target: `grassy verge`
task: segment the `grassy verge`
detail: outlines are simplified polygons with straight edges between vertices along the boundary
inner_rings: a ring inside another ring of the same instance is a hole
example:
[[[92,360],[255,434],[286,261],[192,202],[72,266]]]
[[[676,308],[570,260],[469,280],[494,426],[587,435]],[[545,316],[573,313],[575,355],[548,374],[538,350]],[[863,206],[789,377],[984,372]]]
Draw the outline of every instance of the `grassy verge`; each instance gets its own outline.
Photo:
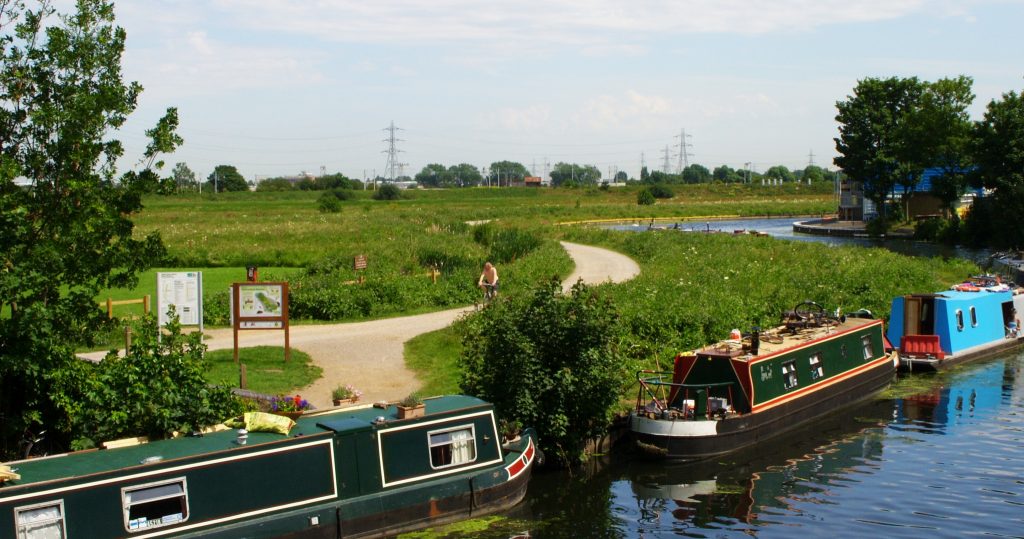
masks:
[[[261,346],[239,349],[239,363],[246,365],[248,384],[247,389],[258,392],[272,395],[281,394],[293,394],[296,388],[305,387],[321,377],[322,369],[313,364],[309,355],[297,350],[292,349],[290,361],[284,362],[284,347]],[[207,352],[206,357],[210,365],[206,378],[211,383],[227,385],[234,387],[239,386],[239,365],[234,362],[232,348]]]
[[[462,348],[461,335],[455,325],[443,329],[420,335],[406,342],[404,352],[406,364],[425,383],[420,393],[426,395],[456,394],[460,392],[459,383],[460,373],[457,360]]]

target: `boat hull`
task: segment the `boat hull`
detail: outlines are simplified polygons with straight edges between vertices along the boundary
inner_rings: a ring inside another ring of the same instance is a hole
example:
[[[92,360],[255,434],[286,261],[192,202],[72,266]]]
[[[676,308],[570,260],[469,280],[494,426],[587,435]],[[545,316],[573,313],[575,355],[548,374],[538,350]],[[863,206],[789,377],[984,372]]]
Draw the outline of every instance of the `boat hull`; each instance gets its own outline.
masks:
[[[648,418],[637,412],[631,414],[631,429],[636,447],[646,456],[687,461],[707,459],[742,449],[791,431],[821,417],[837,413],[857,403],[873,397],[890,383],[895,373],[895,359],[886,359],[854,377],[839,381],[833,385],[762,411],[716,420],[690,420],[670,421]],[[674,429],[665,425],[676,425]]]
[[[963,363],[988,357],[1024,346],[1024,337],[1018,337],[995,341],[989,344],[939,358],[932,356],[915,356],[907,354],[900,354],[900,370],[909,372],[920,371],[937,371],[949,368]]]

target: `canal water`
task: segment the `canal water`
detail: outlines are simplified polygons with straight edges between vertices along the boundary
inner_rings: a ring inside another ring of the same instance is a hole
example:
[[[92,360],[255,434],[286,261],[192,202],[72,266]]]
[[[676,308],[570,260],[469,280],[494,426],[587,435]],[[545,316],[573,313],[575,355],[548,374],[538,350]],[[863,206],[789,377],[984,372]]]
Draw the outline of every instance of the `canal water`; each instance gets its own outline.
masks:
[[[1023,537],[1024,529],[1024,353],[1014,353],[939,373],[917,373],[900,377],[880,398],[843,412],[768,446],[708,462],[687,465],[640,461],[620,452],[594,460],[586,469],[573,472],[538,472],[533,476],[526,499],[510,516],[508,526],[468,536],[507,538],[511,536],[611,538],[726,537],[790,538],[795,537]]]
[[[903,239],[882,239],[863,237],[843,237],[814,235],[794,232],[793,222],[813,220],[810,218],[789,218],[738,219],[707,221],[698,220],[677,222],[640,222],[605,225],[605,228],[628,231],[644,231],[653,227],[688,232],[711,232],[734,233],[738,231],[766,233],[773,237],[792,240],[824,243],[832,245],[851,245],[884,248],[902,254],[914,256],[926,256],[957,257],[972,260],[984,266],[988,263],[991,253],[987,250],[977,250]]]

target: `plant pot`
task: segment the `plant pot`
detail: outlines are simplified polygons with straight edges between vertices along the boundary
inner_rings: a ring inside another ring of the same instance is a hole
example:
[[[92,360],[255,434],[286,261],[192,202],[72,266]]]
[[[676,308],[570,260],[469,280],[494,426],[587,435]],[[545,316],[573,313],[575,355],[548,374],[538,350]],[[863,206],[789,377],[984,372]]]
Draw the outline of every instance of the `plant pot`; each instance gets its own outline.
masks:
[[[342,399],[333,399],[333,406],[340,406],[349,404],[353,404],[357,402],[357,398],[346,398]]]
[[[276,415],[284,416],[294,420],[292,421],[296,420],[303,415],[304,411],[279,411],[277,412],[272,412]]]
[[[397,405],[398,419],[406,419],[410,418],[421,417],[425,415],[425,405],[421,404],[411,407],[401,406],[403,405]]]

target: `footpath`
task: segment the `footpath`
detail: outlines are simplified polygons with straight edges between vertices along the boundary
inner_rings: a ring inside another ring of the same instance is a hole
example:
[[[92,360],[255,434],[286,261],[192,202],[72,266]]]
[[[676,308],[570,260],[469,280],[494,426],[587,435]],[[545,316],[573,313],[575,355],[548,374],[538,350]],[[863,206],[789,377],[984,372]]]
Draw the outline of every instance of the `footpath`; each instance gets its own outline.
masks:
[[[292,326],[290,330],[290,347],[309,354],[313,362],[323,369],[323,376],[311,385],[297,391],[318,408],[330,407],[331,403],[331,390],[339,384],[349,384],[363,391],[362,401],[398,400],[420,388],[422,384],[404,364],[404,343],[418,335],[446,327],[474,308],[464,307],[425,314],[352,323]],[[576,265],[574,272],[562,282],[566,291],[579,280],[589,284],[626,281],[639,274],[639,266],[629,257],[610,250],[562,241],[563,246]],[[249,332],[239,334],[239,347],[281,346],[284,338],[280,332]],[[206,330],[205,344],[212,350],[233,348],[233,337],[231,328]],[[98,360],[104,353],[82,354]]]

